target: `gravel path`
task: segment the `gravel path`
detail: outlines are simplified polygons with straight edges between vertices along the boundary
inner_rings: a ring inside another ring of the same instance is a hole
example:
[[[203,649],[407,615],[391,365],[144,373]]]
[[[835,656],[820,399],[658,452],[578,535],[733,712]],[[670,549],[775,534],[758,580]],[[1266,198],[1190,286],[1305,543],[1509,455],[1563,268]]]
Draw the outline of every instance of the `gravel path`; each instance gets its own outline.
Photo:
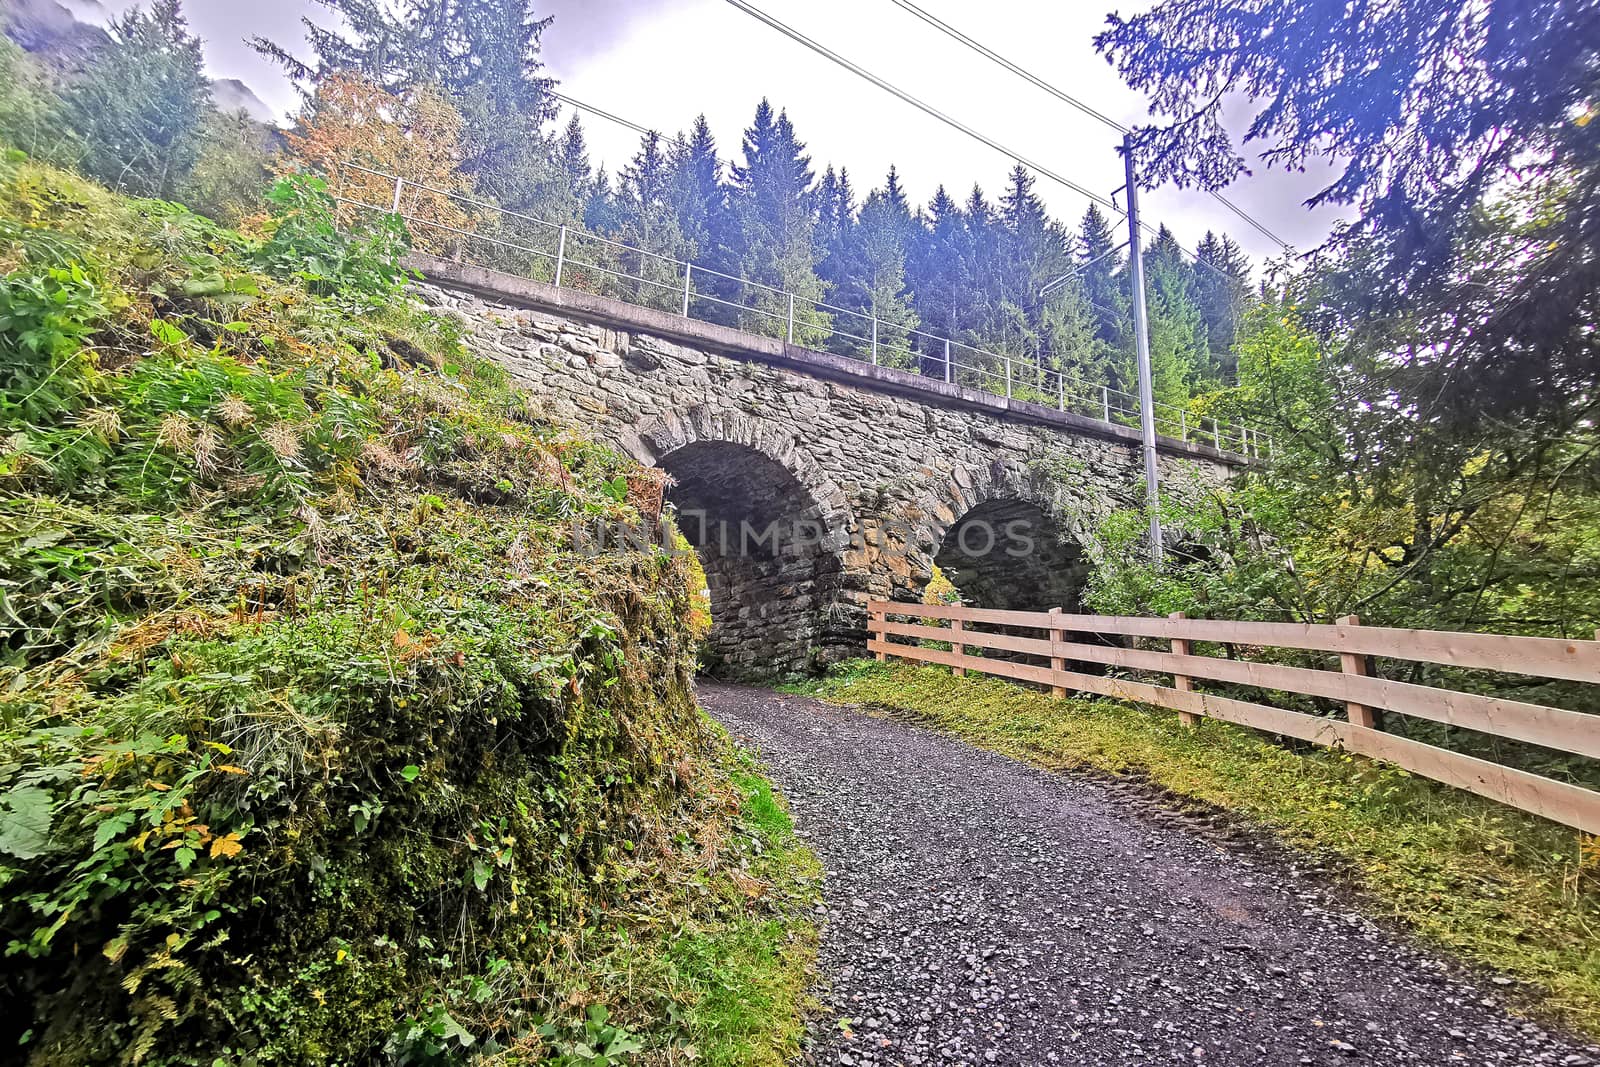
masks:
[[[1481,982],[1372,924],[1276,851],[1223,846],[1177,816],[1146,812],[1092,780],[1046,773],[922,729],[791,695],[704,682],[699,693],[704,707],[764,758],[826,870],[825,919],[820,967],[829,1014],[815,1026],[809,1054],[816,1063],[853,1065],[1038,1064],[1600,1064],[1600,1053],[1507,1013],[1492,982]]]

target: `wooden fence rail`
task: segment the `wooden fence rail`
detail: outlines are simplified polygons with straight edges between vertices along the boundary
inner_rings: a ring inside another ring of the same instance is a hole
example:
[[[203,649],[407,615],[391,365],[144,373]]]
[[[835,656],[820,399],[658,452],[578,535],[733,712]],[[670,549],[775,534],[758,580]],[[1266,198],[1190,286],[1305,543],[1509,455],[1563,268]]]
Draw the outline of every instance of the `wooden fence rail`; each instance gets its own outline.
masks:
[[[1335,626],[1079,615],[875,601],[869,603],[869,649],[881,660],[891,656],[1046,685],[1059,695],[1069,689],[1170,708],[1190,725],[1204,716],[1361,754],[1593,834],[1600,834],[1600,792],[1384,732],[1377,725],[1377,710],[1412,716],[1591,758],[1600,758],[1600,715],[1370,676],[1365,669],[1368,656],[1491,670],[1549,679],[1600,683],[1600,642],[1360,626],[1353,616]],[[1346,706],[1346,719],[1329,718],[1196,690],[1196,681],[1218,682],[1334,700]],[[1319,651],[1339,655],[1339,671],[1193,654],[1194,643]],[[1172,676],[1172,686],[1067,670],[1070,661]],[[1091,634],[1170,641],[1172,651],[1156,651],[1080,640]],[[1050,666],[969,654],[973,648],[1040,658]],[[974,630],[975,624],[1042,631],[1040,638]],[[948,651],[892,638],[951,644]]]

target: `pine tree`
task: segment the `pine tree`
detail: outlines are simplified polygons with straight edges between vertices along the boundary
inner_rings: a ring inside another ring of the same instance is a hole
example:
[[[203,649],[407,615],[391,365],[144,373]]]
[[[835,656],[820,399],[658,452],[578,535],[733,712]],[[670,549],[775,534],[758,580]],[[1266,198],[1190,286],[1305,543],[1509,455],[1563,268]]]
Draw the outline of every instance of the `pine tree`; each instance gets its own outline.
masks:
[[[1163,433],[1177,433],[1180,421],[1174,410],[1186,408],[1199,372],[1208,359],[1205,323],[1195,298],[1194,272],[1174,234],[1163,225],[1145,255],[1152,388],[1157,407],[1157,423]],[[1136,392],[1138,370],[1131,360],[1122,368],[1123,391]]]
[[[202,151],[205,124],[212,109],[211,87],[204,75],[201,42],[191,34],[178,0],[156,0],[148,11],[136,9],[111,21],[108,40],[100,47],[85,74],[64,93],[64,112],[81,146],[83,171],[115,188],[143,197],[171,198],[190,175]]]
[[[728,188],[723,179],[723,167],[705,115],[698,116],[688,137],[680,137],[671,154],[671,194],[680,232],[686,241],[693,264],[706,270],[694,279],[693,291],[706,298],[693,301],[691,309],[696,316],[727,325],[737,325],[737,311],[731,305],[739,299],[739,286],[729,278],[737,272],[737,222],[730,209]]]
[[[885,188],[869,194],[856,221],[845,233],[844,276],[832,300],[860,315],[847,318],[842,329],[864,341],[852,342],[849,349],[863,353],[871,350],[875,319],[879,361],[888,365],[909,368],[916,365],[911,348],[911,333],[918,325],[913,296],[908,287],[907,264],[912,252],[909,242],[912,218],[892,168]]]
[[[939,338],[959,340],[965,324],[973,318],[973,250],[965,216],[960,207],[941,184],[929,204],[926,225],[920,226],[916,236],[909,280],[914,296],[914,304],[925,331]],[[922,373],[943,378],[945,371],[943,345],[933,345],[923,353]]]
[[[817,214],[815,238],[818,261],[817,273],[836,300],[843,289],[848,286],[851,267],[851,254],[856,211],[847,171],[837,171],[830,165],[825,172],[816,192]]]
[[[681,308],[682,271],[672,261],[687,261],[691,249],[680,230],[673,198],[673,169],[659,134],[652,131],[643,137],[639,151],[621,174],[617,197],[620,222],[619,241],[642,252],[624,251],[620,258],[624,273],[642,281],[621,283],[636,301],[665,309]]]
[[[1084,376],[1093,382],[1120,387],[1123,383],[1118,379],[1119,368],[1135,358],[1129,283],[1125,257],[1118,252],[1119,244],[1109,222],[1097,206],[1091,205],[1081,222],[1078,235],[1081,293],[1093,317],[1094,329],[1089,352],[1082,361]]]
[[[1060,370],[1082,356],[1078,351],[1056,351],[1051,348],[1051,335],[1060,344],[1077,335],[1055,321],[1049,334],[1043,328],[1046,307],[1062,320],[1076,322],[1078,313],[1072,288],[1060,286],[1048,301],[1040,301],[1041,290],[1074,270],[1070,235],[1050,219],[1034,188],[1034,178],[1019,164],[1011,173],[1009,187],[1001,202],[994,325],[999,329],[993,343],[1012,356],[1021,357],[1025,365],[1013,371],[1026,377],[1035,388],[1046,389],[1046,370]]]
[[[1204,265],[1197,265],[1194,272],[1196,300],[1206,326],[1210,358],[1202,376],[1214,385],[1225,385],[1234,382],[1237,376],[1237,360],[1234,351],[1240,322],[1250,302],[1249,261],[1240,246],[1225,234],[1221,235],[1208,231],[1197,249],[1197,259]]]
[[[831,321],[813,305],[823,298],[823,285],[816,272],[817,255],[814,243],[814,176],[803,143],[799,141],[785,112],[774,115],[770,103],[763,99],[742,142],[744,162],[733,166],[733,207],[739,222],[738,273],[744,278],[794,295],[795,340],[810,344],[820,343]],[[788,332],[789,300],[769,291],[750,287],[744,302],[757,310],[745,320],[752,330],[782,336]]]

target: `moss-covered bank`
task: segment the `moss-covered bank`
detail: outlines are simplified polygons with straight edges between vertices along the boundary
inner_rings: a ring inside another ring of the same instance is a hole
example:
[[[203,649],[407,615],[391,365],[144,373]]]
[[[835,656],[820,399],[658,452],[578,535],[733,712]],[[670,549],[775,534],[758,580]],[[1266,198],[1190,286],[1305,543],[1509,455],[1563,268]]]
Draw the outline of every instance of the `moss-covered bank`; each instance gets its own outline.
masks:
[[[1051,769],[1083,769],[1110,774],[1160,788],[1168,802],[1236,812],[1289,845],[1330,861],[1366,895],[1370,909],[1412,929],[1433,943],[1527,983],[1527,1002],[1591,1033],[1600,1033],[1600,852],[1565,828],[1370,761],[1330,750],[1282,744],[1257,732],[1208,720],[1192,731],[1179,725],[1175,714],[1106,700],[1056,700],[1046,693],[976,674],[956,679],[947,668],[861,661],[843,665],[830,677],[808,688],[827,700],[894,709],[981,746]]]
[[[815,865],[770,810],[766,792],[694,706],[691,683],[702,580],[691,556],[637,546],[593,556],[574,549],[573,521],[653,521],[660,484],[617,455],[556,428],[494,368],[463,351],[452,323],[412,307],[391,264],[404,236],[386,225],[354,241],[334,232],[327,196],[307,184],[280,189],[275,220],[254,238],[219,229],[174,205],[129,200],[13,155],[0,167],[0,867],[1,1061],[36,1064],[443,1063],[486,1054],[511,1062],[685,1061],[780,1063],[791,1046],[814,933],[805,920]]]

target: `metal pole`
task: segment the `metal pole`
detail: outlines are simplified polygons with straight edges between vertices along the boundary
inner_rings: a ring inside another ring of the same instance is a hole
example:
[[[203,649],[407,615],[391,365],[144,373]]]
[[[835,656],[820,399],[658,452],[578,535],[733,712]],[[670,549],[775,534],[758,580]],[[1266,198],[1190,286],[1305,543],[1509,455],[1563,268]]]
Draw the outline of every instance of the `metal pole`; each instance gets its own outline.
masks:
[[[1013,375],[1011,358],[1007,354],[1004,358],[1006,385],[1006,395],[1008,399],[1012,397],[1012,381]]]
[[[1058,410],[1065,412],[1065,406],[1064,375],[1058,372]]]
[[[686,263],[685,283],[682,307],[682,311],[683,317],[688,318],[690,313],[690,305],[692,286],[692,263]]]
[[[1109,392],[1109,388],[1103,385],[1101,390],[1102,396],[1103,420],[1108,424],[1112,422]]]
[[[558,251],[556,267],[554,278],[554,285],[560,287],[562,283],[565,253],[568,232],[567,227],[562,226],[559,232]]]
[[[1180,439],[1187,443],[1187,411],[1185,410],[1180,412]]]
[[[788,328],[787,337],[788,343],[793,344],[795,339],[795,333],[794,329],[795,319],[795,296],[791,292],[788,296]]]
[[[879,324],[875,316],[872,320],[872,364],[877,365],[879,361],[879,342],[878,338],[879,330]]]
[[[1147,503],[1152,562],[1159,564],[1163,556],[1162,534],[1159,510],[1159,480],[1157,459],[1152,376],[1150,358],[1148,317],[1138,204],[1138,186],[1131,133],[1124,138],[1124,147],[1129,233],[1129,255],[1134,325],[1137,345],[1138,377],[1142,435],[1147,485]]]
[[[951,383],[953,379],[952,372],[951,349],[951,343],[948,339],[944,339],[944,379],[947,384]]]
[[[402,193],[404,182],[403,177],[396,176],[392,207],[392,214],[399,214],[401,209]]]

